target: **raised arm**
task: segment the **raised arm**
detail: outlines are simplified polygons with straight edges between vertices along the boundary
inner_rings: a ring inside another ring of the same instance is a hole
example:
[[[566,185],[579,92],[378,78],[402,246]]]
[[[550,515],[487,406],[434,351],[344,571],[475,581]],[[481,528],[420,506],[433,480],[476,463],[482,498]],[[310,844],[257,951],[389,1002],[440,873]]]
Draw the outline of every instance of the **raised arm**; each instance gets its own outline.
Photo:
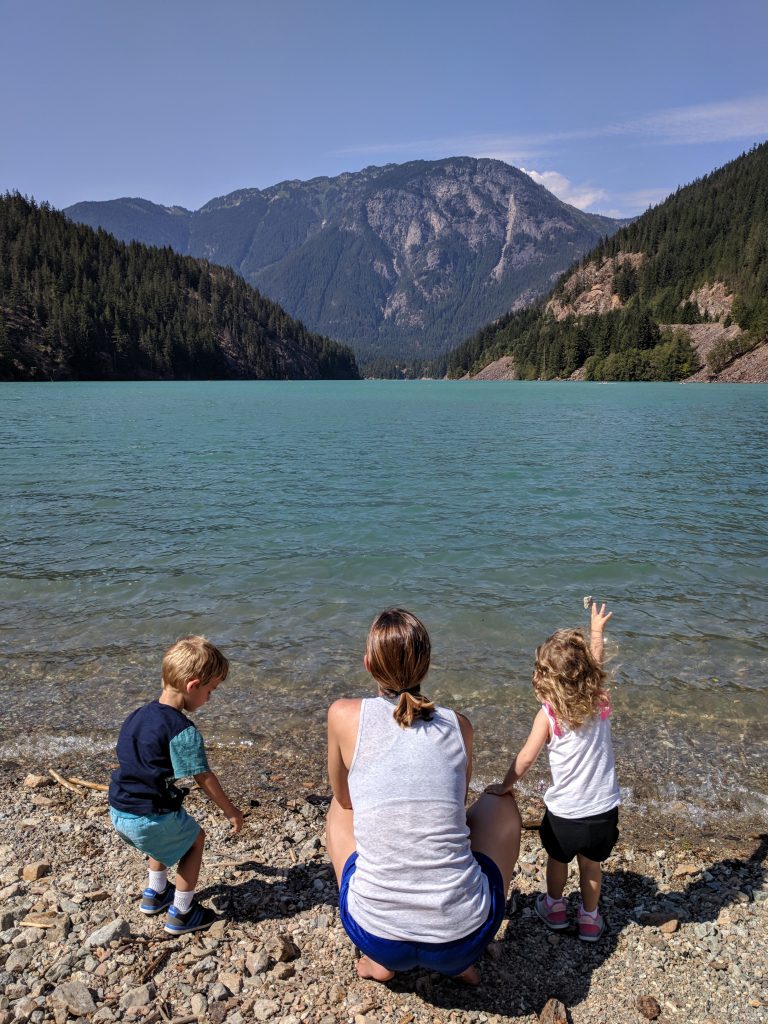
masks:
[[[606,606],[604,602],[599,608],[596,602],[593,602],[591,606],[591,615],[590,648],[595,659],[601,666],[603,661],[604,647],[603,635],[606,624],[613,614],[611,611],[606,611]]]
[[[514,784],[525,775],[535,762],[549,738],[550,728],[549,721],[546,713],[542,707],[537,714],[534,720],[531,731],[525,743],[511,764],[501,784],[496,784],[486,787],[485,793],[502,796],[513,793]]]

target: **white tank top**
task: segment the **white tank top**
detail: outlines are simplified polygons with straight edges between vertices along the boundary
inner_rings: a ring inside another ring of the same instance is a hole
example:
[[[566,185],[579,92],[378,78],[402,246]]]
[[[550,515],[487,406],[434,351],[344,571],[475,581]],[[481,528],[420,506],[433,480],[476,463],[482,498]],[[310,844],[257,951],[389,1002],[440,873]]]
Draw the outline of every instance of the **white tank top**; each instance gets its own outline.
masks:
[[[410,727],[401,729],[393,718],[394,704],[383,697],[362,700],[357,741],[348,777],[358,858],[349,888],[348,907],[355,921],[371,934],[387,939],[440,943],[462,938],[478,928],[488,916],[490,904],[487,879],[471,853],[465,808],[467,755],[456,713],[438,706],[429,721],[418,720]]]
[[[567,818],[579,818],[605,813],[620,804],[620,793],[616,777],[609,716],[611,710],[606,707],[573,731],[556,721],[548,704],[543,706],[549,720],[552,736],[547,746],[553,783],[544,795],[545,805],[554,815]]]

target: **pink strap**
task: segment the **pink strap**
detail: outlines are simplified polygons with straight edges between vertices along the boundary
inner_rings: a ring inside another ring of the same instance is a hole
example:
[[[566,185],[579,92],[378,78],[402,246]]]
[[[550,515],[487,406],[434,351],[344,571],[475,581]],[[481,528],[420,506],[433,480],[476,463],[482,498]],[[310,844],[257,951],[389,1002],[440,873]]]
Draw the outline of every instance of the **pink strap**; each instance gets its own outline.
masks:
[[[544,703],[543,707],[549,719],[553,732],[554,736],[558,737],[562,737],[563,733],[557,721],[553,711],[549,703]]]

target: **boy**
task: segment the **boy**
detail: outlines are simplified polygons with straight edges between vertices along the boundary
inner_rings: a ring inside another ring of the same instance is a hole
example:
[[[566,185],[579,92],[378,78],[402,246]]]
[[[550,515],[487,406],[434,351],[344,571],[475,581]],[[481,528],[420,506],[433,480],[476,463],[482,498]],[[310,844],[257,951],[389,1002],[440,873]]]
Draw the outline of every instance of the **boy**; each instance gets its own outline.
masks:
[[[241,830],[244,815],[228,798],[215,774],[209,769],[202,736],[185,714],[198,711],[228,674],[228,661],[218,649],[202,636],[187,636],[168,648],[162,662],[162,691],[160,697],[131,713],[122,726],[117,743],[118,768],[113,773],[109,793],[110,816],[119,835],[148,857],[149,878],[140,903],[140,911],[151,916],[167,909],[164,930],[176,935],[208,928],[216,918],[214,912],[193,899],[202,861],[205,833],[181,805],[188,790],[176,788],[173,780],[191,776],[229,820],[235,833]],[[167,867],[178,862],[175,886],[167,881]]]

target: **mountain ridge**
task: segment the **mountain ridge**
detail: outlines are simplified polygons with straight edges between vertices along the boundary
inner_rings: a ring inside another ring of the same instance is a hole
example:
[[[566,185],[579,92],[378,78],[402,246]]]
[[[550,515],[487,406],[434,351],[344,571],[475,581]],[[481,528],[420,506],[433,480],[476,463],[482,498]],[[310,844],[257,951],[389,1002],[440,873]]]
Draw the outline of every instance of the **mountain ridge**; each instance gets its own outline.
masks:
[[[244,188],[210,200],[194,212],[178,206],[162,206],[138,198],[75,204],[64,211],[70,219],[108,230],[122,240],[164,245],[230,267],[311,328],[349,343],[362,358],[425,358],[445,351],[484,323],[527,303],[547,289],[565,268],[599,240],[627,223],[578,210],[562,202],[518,168],[490,158],[455,157],[369,167],[331,177],[289,179],[264,189]]]

